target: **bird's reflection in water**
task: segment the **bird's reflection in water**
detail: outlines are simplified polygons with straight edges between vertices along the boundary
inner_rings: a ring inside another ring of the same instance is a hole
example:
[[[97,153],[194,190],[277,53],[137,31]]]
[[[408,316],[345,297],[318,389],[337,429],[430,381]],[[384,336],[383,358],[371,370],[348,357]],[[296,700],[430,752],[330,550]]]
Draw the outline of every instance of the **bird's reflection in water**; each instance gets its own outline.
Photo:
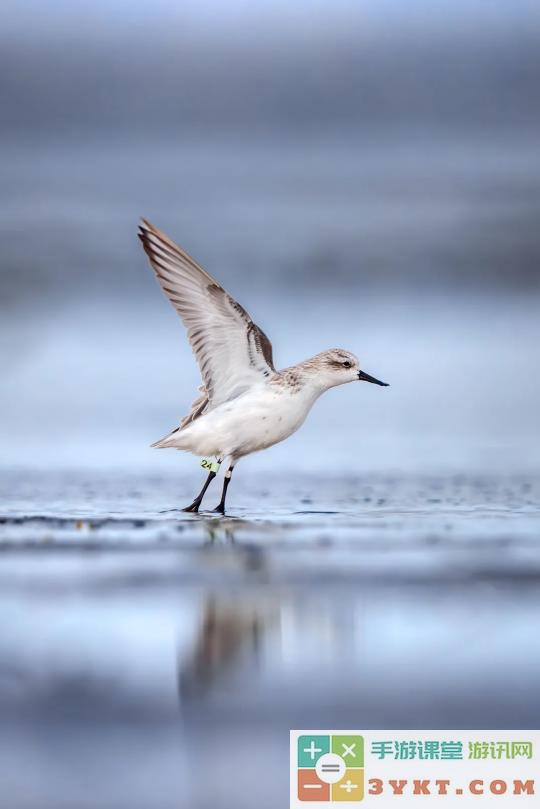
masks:
[[[182,702],[198,701],[213,694],[221,702],[261,690],[261,698],[270,679],[274,687],[304,691],[307,672],[313,685],[331,682],[357,670],[360,663],[363,632],[361,613],[349,602],[343,611],[324,599],[317,599],[315,594],[298,593],[263,585],[259,587],[209,592],[203,602],[202,613],[190,651],[178,655],[178,672],[179,692]]]
[[[241,542],[237,541],[238,530],[234,523],[229,521],[225,523],[219,520],[209,520],[203,522],[203,526],[205,538],[203,544],[199,547],[200,560],[206,571],[219,571],[236,572],[247,584],[255,581],[259,584],[266,580],[267,556],[264,548],[259,545],[246,541],[246,524],[242,524],[243,533]]]
[[[273,598],[247,593],[242,586],[239,593],[219,592],[207,595],[192,651],[188,658],[179,660],[179,694],[184,697],[203,695],[215,682],[242,661],[258,660],[260,640],[265,631],[279,622],[279,607]],[[235,522],[227,520],[207,520],[205,524],[206,542],[202,549],[207,568],[219,569],[225,567],[247,577],[255,576],[257,585],[264,584],[266,559],[262,547],[244,542],[237,543],[235,537]]]
[[[179,663],[179,683],[180,695],[185,698],[201,696],[215,684],[226,676],[228,672],[243,663],[256,663],[259,657],[261,642],[264,633],[279,623],[279,606],[270,600],[234,596],[234,594],[215,594],[207,597],[202,618],[194,648],[188,659]]]

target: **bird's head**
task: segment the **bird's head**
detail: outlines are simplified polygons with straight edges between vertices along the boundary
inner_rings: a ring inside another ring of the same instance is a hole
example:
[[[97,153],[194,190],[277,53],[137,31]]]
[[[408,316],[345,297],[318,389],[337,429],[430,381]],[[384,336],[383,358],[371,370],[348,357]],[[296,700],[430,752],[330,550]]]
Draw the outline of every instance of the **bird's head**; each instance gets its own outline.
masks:
[[[317,355],[307,362],[316,370],[318,376],[325,382],[325,387],[329,388],[350,382],[357,381],[365,381],[382,386],[387,386],[389,385],[373,377],[361,370],[358,358],[352,353],[342,349],[330,349]]]

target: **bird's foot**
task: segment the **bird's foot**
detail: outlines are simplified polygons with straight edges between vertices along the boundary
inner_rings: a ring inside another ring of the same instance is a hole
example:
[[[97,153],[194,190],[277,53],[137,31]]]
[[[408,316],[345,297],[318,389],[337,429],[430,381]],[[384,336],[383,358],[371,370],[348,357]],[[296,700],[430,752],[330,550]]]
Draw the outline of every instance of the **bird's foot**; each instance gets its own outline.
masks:
[[[194,501],[191,505],[182,509],[180,510],[184,512],[198,513],[200,505],[200,501]]]
[[[225,514],[225,509],[224,505],[220,504],[216,507],[216,508],[212,510],[212,513],[217,513],[223,515]]]

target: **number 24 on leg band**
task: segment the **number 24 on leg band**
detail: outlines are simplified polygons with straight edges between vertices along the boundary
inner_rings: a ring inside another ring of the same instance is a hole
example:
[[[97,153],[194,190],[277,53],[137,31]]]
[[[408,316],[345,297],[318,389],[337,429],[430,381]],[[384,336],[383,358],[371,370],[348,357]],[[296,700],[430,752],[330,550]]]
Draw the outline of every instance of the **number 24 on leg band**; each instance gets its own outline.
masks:
[[[217,474],[220,468],[220,464],[219,463],[203,459],[199,462],[201,466],[208,471],[213,472]]]

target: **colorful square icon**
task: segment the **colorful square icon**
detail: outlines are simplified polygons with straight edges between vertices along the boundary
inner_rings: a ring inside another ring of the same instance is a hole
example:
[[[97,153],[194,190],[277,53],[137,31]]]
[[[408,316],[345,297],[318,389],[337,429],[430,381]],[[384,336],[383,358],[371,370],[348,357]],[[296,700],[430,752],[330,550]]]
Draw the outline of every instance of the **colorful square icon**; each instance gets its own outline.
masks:
[[[345,801],[356,802],[362,801],[364,797],[364,769],[347,769],[344,777],[338,782],[332,785],[331,790],[331,798],[332,802],[341,802]]]
[[[329,735],[325,736],[315,736],[301,735],[298,740],[298,767],[301,768],[311,767],[315,768],[317,761],[321,756],[330,752],[331,737]]]
[[[319,778],[315,769],[298,769],[298,797],[300,801],[308,802],[311,801],[331,801],[331,789],[330,784],[323,783]]]
[[[364,740],[362,736],[349,734],[304,735],[298,737],[297,759],[298,775],[298,799],[303,802],[361,802],[364,798]]]

